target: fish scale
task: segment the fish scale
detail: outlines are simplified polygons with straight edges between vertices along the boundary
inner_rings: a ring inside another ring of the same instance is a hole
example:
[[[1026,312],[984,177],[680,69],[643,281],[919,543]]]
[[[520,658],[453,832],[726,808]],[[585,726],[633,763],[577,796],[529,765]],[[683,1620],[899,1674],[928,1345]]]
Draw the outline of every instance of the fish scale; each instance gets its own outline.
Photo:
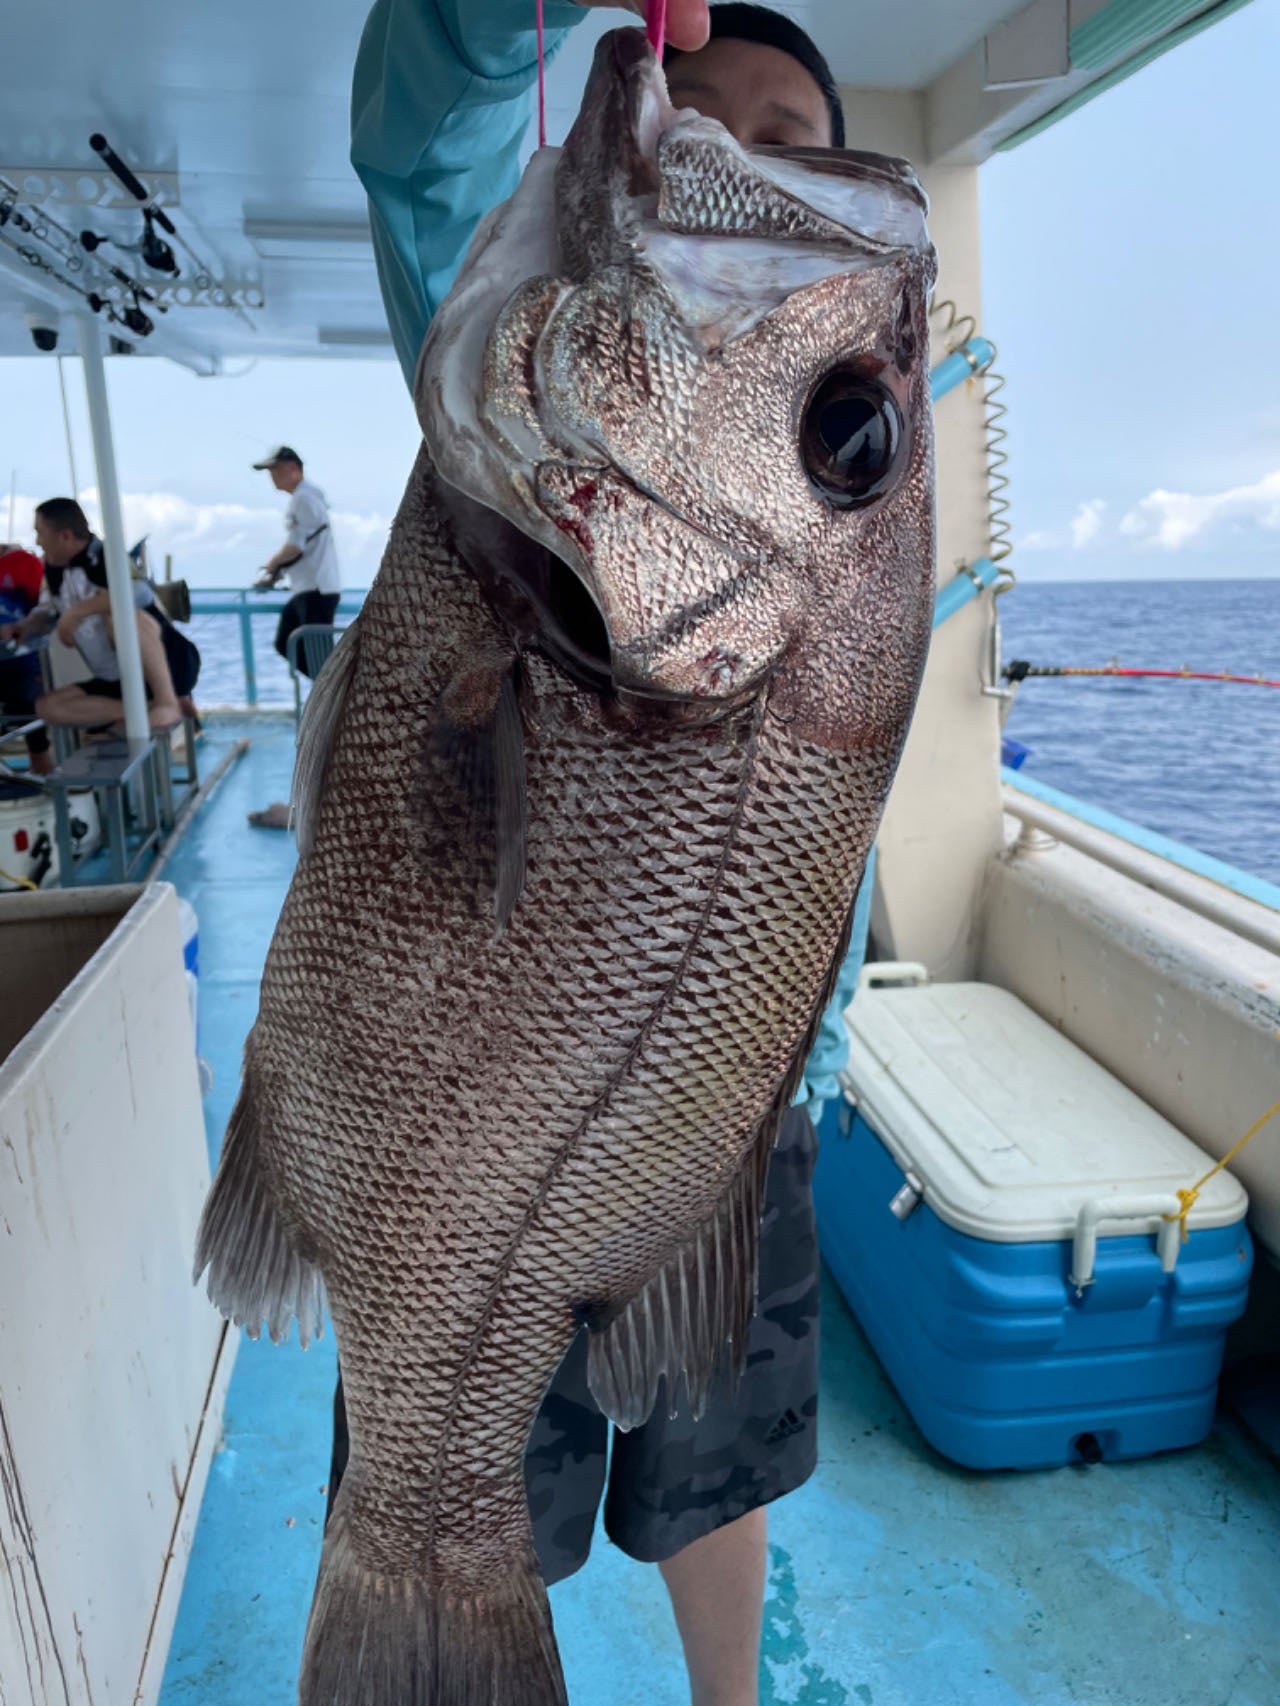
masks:
[[[299,1679],[300,1706],[564,1706],[564,1689],[524,1496],[523,1451],[549,1379],[584,1328],[592,1392],[619,1427],[638,1426],[658,1401],[703,1409],[716,1372],[744,1361],[765,1169],[843,949],[853,898],[900,752],[927,647],[933,579],[932,458],[924,312],[933,268],[913,180],[901,165],[843,155],[790,162],[789,186],[810,174],[822,216],[784,220],[756,165],[719,126],[674,114],[644,36],[623,30],[601,43],[584,106],[554,178],[535,162],[505,217],[489,221],[431,328],[418,372],[425,443],[367,602],[312,690],[298,744],[299,864],[266,961],[258,1016],[196,1253],[215,1302],[252,1331],[316,1333],[327,1298],[342,1361],[351,1453],[327,1530]],[[701,158],[719,188],[707,214],[714,236],[774,257],[765,293],[724,259],[700,308],[648,244],[654,197],[628,187],[660,180],[664,153],[687,175]],[[847,504],[830,499],[828,454],[805,422],[832,375],[899,419],[891,463]],[[552,192],[562,273],[534,277],[521,243]],[[869,263],[859,186],[869,182],[908,238]]]

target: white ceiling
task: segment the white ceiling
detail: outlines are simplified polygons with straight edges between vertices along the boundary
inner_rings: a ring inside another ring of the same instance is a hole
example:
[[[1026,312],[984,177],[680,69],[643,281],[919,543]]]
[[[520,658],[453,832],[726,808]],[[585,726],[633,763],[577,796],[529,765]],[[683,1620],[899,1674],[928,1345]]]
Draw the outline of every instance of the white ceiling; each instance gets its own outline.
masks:
[[[175,196],[174,219],[219,275],[264,299],[241,316],[210,306],[174,306],[145,347],[189,359],[266,354],[390,354],[367,236],[364,197],[347,161],[348,85],[368,0],[31,0],[8,7],[0,34],[0,174],[33,193],[57,190],[44,204],[76,233],[83,225],[132,236],[140,225],[135,209],[114,214],[73,204],[78,174],[98,164],[86,139],[99,130],[142,178]],[[811,30],[843,83],[898,89],[923,88],[978,43],[993,24],[1022,10],[1027,0],[773,0]],[[0,355],[30,351],[22,310],[69,298],[0,245]],[[576,30],[549,76],[550,139],[558,141],[573,118],[596,37],[622,19],[618,12],[598,12]],[[50,169],[67,174],[61,181],[39,178]]]

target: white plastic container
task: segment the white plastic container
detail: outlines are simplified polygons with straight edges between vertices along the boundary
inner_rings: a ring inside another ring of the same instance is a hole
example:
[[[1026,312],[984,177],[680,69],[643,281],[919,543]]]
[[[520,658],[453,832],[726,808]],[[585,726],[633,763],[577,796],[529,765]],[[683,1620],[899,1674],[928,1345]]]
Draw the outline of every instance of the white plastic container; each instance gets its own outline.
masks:
[[[26,883],[34,882],[38,888],[53,888],[61,877],[56,839],[53,801],[48,794],[24,790],[14,798],[0,798],[0,892],[13,892],[25,889]],[[95,796],[90,792],[70,795],[69,804],[73,842],[87,857],[101,846],[100,819]]]

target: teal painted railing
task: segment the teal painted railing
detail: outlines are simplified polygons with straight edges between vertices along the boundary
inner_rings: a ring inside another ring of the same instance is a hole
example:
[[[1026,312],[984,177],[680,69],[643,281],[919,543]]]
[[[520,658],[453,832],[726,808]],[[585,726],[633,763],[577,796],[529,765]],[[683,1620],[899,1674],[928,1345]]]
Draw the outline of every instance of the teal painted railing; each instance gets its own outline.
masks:
[[[288,594],[265,594],[246,589],[190,589],[192,616],[233,615],[238,618],[245,680],[245,703],[252,707],[258,704],[256,660],[252,624],[252,616],[278,614],[287,601]],[[338,615],[353,616],[361,609],[365,594],[363,590],[352,590],[341,593]]]

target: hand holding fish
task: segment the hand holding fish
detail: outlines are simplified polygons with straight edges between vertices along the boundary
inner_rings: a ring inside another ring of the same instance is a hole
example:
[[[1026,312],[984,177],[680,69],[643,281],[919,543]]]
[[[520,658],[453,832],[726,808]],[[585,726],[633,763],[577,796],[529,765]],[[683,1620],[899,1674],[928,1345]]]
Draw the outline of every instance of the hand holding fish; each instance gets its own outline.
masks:
[[[668,0],[666,20],[666,37],[672,46],[687,51],[695,51],[706,43],[709,32],[708,0]],[[575,0],[578,5],[594,9],[605,8],[627,10],[646,21],[654,0]]]

